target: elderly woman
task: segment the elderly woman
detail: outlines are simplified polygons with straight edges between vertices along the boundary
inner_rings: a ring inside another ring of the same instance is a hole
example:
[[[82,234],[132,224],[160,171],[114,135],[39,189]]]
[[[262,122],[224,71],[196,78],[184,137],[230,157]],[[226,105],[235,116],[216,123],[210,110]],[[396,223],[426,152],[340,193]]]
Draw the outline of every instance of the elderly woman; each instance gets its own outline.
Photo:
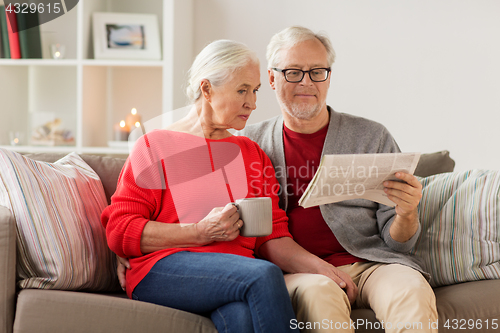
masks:
[[[127,295],[131,298],[210,316],[219,332],[291,332],[290,323],[295,318],[280,268],[269,261],[254,258],[263,244],[274,239],[289,238],[286,215],[278,206],[278,199],[274,190],[278,187],[274,175],[263,171],[272,168],[270,161],[257,144],[245,137],[232,136],[228,129],[242,129],[251,113],[256,107],[256,93],[260,86],[259,60],[244,44],[222,40],[211,43],[196,58],[190,70],[188,94],[195,104],[192,112],[183,120],[166,130],[157,130],[146,134],[137,141],[122,171],[111,205],[103,212],[102,220],[106,230],[109,246],[118,256],[128,258],[131,267],[126,276]],[[229,203],[240,197],[271,196],[273,206],[273,230],[271,235],[264,237],[243,237],[238,234],[243,224],[235,207]]]

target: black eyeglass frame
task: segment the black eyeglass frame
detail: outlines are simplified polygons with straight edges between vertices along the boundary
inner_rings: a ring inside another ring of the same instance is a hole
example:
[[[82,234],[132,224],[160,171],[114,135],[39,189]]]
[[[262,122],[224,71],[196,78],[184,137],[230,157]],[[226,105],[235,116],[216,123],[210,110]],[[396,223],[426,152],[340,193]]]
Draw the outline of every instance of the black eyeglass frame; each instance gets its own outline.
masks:
[[[304,79],[305,73],[308,73],[311,80],[311,81],[316,82],[322,82],[326,81],[329,77],[331,72],[331,68],[313,68],[309,70],[305,71],[298,69],[291,68],[287,69],[283,69],[275,68],[273,66],[272,70],[283,73],[284,77],[287,82],[294,83],[298,83],[302,81]],[[319,69],[323,69],[327,71],[326,79],[322,80],[314,80],[311,75],[311,72]],[[302,77],[297,81],[291,81],[287,79],[286,72],[291,70],[298,71],[302,72]]]

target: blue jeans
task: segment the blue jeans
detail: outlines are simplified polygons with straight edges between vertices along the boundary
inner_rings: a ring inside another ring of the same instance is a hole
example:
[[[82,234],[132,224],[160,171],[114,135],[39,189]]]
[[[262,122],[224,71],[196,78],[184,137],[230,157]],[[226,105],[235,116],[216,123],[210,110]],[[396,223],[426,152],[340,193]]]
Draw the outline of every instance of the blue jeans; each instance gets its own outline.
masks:
[[[277,266],[267,261],[229,254],[217,253],[199,253],[183,251],[170,255],[158,261],[143,280],[137,285],[132,294],[134,299],[166,306],[198,314],[210,316],[217,329],[221,333],[229,332],[248,333],[252,332],[273,333],[299,331],[290,329],[291,320],[295,317],[282,272]]]

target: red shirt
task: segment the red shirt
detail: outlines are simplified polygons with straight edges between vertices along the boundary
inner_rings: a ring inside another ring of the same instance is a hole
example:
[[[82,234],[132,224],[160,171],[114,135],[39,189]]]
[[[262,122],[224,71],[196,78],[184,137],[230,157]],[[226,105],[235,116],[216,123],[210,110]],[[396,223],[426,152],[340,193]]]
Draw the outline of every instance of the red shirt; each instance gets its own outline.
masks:
[[[348,253],[337,240],[323,218],[319,206],[311,207],[306,209],[298,205],[299,200],[313,177],[320,163],[323,146],[328,129],[328,125],[313,134],[304,134],[295,132],[284,126],[283,134],[285,155],[287,170],[288,205],[287,210],[289,229],[296,242],[307,250],[335,266],[346,265],[363,260]]]
[[[245,137],[231,137],[219,140],[210,140],[172,131],[160,130],[146,134],[135,145],[121,172],[116,191],[112,198],[111,205],[106,208],[102,215],[102,222],[105,227],[109,247],[119,256],[129,258],[131,269],[127,271],[127,293],[129,297],[136,286],[147,274],[157,261],[171,254],[181,251],[229,253],[249,257],[253,257],[263,243],[270,239],[291,236],[288,230],[287,218],[285,212],[279,208],[277,192],[279,188],[272,164],[269,159],[256,143]],[[273,206],[273,230],[270,236],[254,238],[239,236],[231,242],[214,242],[204,246],[180,248],[169,248],[146,254],[141,253],[140,244],[143,229],[147,222],[151,220],[165,223],[197,223],[215,207],[222,207],[236,199],[247,197],[271,197]]]

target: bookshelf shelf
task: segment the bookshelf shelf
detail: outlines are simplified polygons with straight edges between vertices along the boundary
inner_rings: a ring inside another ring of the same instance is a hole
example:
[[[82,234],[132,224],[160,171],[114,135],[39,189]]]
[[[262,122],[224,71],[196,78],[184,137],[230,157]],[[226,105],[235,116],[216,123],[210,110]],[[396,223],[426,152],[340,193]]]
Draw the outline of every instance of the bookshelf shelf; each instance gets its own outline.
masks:
[[[117,154],[122,155],[128,155],[129,152],[128,149],[121,148],[101,147],[85,147],[77,148],[73,146],[20,146],[0,145],[0,148],[12,150],[22,153],[65,153],[76,152],[82,154],[92,154],[113,155]]]
[[[0,66],[76,66],[79,62],[75,59],[64,59],[60,60],[48,59],[0,59]]]
[[[192,59],[192,25],[193,7],[192,0],[81,0],[74,9],[62,16],[40,26],[43,59],[0,59],[0,147],[22,152],[71,152],[105,154],[128,154],[127,149],[109,148],[107,142],[113,139],[113,126],[127,115],[132,108],[137,108],[144,122],[170,110],[182,107],[185,103],[183,84]],[[162,56],[161,60],[109,60],[93,59],[92,16],[93,12],[156,14],[158,19]],[[71,133],[74,139],[74,146],[35,146],[31,140],[33,131],[52,119],[61,119],[61,127]],[[49,44],[60,43],[66,45],[66,58],[55,60],[50,57]],[[9,131],[24,132],[24,146],[10,146]]]
[[[157,61],[135,60],[101,60],[87,59],[82,61],[83,66],[96,66],[117,67],[164,67],[164,61]]]

